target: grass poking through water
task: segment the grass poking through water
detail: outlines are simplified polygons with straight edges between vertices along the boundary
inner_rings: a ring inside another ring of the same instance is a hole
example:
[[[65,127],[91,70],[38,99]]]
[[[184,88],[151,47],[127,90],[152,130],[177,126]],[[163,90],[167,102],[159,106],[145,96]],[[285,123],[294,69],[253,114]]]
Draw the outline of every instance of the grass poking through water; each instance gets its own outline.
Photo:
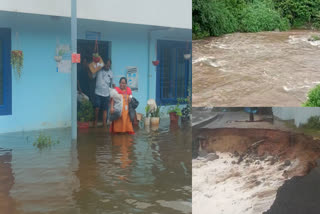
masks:
[[[47,136],[42,133],[41,132],[33,144],[33,146],[34,146],[41,150],[45,148],[50,148],[54,145],[59,144],[60,142],[59,140],[55,141],[49,136]]]

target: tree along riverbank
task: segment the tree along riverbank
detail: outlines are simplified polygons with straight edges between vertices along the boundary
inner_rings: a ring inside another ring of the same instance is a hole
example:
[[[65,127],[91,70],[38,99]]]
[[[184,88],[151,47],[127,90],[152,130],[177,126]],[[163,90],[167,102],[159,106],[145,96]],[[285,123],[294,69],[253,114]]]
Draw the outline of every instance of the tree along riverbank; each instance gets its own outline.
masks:
[[[225,34],[236,32],[250,32],[273,31],[285,31],[291,29],[298,29],[302,28],[313,29],[320,29],[320,0],[289,0],[285,1],[277,0],[192,0],[193,6],[192,10],[193,16],[193,39],[197,39],[210,36],[219,36]]]

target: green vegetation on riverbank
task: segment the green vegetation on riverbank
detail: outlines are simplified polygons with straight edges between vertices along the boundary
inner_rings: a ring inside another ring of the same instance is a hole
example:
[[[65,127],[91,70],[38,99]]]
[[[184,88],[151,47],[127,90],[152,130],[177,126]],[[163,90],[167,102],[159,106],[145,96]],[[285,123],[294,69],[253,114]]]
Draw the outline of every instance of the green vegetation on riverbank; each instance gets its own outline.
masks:
[[[288,30],[291,28],[300,28],[306,26],[310,28],[320,29],[320,0],[247,0],[192,0],[193,26],[193,39],[196,39],[208,36],[218,36],[229,33],[238,32],[249,32],[272,31],[276,30],[283,31]]]
[[[302,105],[305,107],[320,107],[320,85],[317,86],[309,91],[308,96],[308,100]]]

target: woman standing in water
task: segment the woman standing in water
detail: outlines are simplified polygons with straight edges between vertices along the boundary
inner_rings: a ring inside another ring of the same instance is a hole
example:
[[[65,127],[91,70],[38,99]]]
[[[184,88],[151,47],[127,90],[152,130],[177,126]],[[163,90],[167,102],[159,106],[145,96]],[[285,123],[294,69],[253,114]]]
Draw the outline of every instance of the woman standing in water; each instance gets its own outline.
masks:
[[[123,97],[123,101],[122,112],[120,118],[112,122],[112,123],[110,127],[110,132],[113,133],[125,133],[134,134],[132,123],[129,116],[129,104],[131,101],[132,93],[131,89],[127,86],[127,79],[124,77],[122,77],[119,82],[120,86],[120,88],[115,86],[115,90]],[[111,104],[110,113],[113,114],[114,112],[114,101],[115,100],[111,99]]]

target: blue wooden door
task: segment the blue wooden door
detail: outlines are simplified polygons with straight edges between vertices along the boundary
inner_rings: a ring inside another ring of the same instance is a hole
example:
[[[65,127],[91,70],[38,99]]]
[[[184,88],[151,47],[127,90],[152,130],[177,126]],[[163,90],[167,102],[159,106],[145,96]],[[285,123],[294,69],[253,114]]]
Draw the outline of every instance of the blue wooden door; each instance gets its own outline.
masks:
[[[11,115],[12,113],[12,75],[10,62],[11,46],[11,30],[7,28],[0,28],[0,116],[3,115]]]

